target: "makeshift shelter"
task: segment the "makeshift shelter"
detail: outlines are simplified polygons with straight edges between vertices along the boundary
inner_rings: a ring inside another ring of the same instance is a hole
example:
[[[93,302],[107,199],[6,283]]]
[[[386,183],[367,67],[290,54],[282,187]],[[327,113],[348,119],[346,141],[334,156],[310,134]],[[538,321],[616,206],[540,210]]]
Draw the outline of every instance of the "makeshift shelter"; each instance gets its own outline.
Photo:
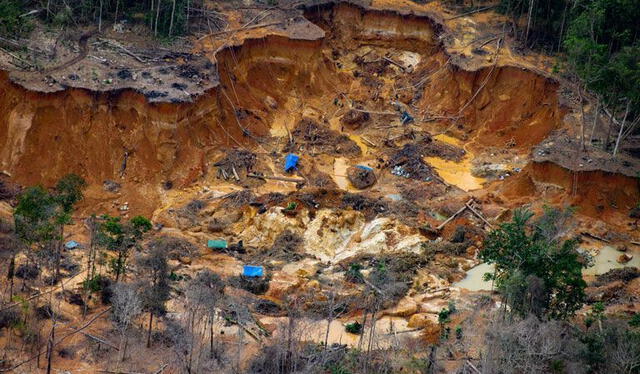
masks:
[[[250,277],[260,277],[264,276],[264,269],[262,266],[258,266],[244,265],[243,270],[243,276]]]
[[[403,112],[401,116],[401,123],[404,125],[409,123],[414,122],[414,118],[406,111],[403,111]]]
[[[79,243],[73,240],[71,240],[67,242],[66,241],[65,248],[70,250],[78,248],[80,245]]]
[[[285,160],[285,164],[284,168],[285,172],[290,172],[296,169],[299,161],[299,156],[290,153],[286,156]]]
[[[228,245],[226,240],[216,239],[211,239],[209,240],[208,241],[208,248],[215,249],[225,249],[229,246]]]

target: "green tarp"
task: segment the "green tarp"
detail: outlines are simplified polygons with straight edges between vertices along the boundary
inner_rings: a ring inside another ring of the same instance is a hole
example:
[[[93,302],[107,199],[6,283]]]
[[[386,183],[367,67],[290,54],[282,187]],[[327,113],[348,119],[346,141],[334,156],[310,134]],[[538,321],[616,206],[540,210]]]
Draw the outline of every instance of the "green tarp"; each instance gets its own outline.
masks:
[[[208,246],[209,248],[218,249],[223,249],[227,248],[227,241],[225,240],[208,240]]]

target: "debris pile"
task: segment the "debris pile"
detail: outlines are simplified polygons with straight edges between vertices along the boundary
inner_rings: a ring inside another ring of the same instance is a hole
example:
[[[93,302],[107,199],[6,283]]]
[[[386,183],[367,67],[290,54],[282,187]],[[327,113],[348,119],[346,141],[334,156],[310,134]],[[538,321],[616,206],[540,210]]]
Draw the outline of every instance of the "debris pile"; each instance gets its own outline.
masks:
[[[419,180],[429,182],[435,180],[439,180],[439,178],[432,168],[424,162],[421,147],[414,144],[406,144],[402,149],[394,153],[390,158],[388,162],[392,174],[405,178]]]
[[[246,176],[252,172],[257,163],[257,158],[255,154],[247,150],[238,149],[234,149],[227,152],[224,158],[218,161],[214,164],[218,169],[217,176],[226,180],[233,180],[237,182],[246,179]],[[263,183],[260,179],[252,179],[259,183]]]
[[[332,130],[326,126],[321,125],[309,118],[303,118],[298,124],[292,135],[296,144],[293,144],[293,147],[301,151],[305,151],[308,153],[322,153],[334,155],[357,156],[361,155],[361,149],[355,142],[345,135],[342,135],[337,132]]]

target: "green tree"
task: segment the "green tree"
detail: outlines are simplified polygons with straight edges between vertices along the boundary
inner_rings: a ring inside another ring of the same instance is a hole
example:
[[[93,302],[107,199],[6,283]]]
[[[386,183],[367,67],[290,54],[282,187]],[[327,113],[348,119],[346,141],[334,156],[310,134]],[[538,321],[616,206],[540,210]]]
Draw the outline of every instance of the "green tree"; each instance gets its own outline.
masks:
[[[603,148],[608,149],[615,122],[614,118],[616,113],[622,116],[622,120],[615,143],[614,153],[616,153],[620,142],[632,133],[632,128],[625,129],[625,119],[634,119],[640,115],[640,41],[638,37],[640,33],[640,8],[636,0],[590,0],[577,3],[575,14],[571,21],[564,43],[568,60],[575,71],[589,89],[595,91],[609,109],[609,125]]]
[[[59,214],[59,208],[53,196],[45,189],[41,186],[36,186],[25,189],[23,193],[18,196],[18,203],[14,212],[14,223],[17,236],[28,245],[37,245],[42,247],[52,240],[56,237],[55,217]]]
[[[556,224],[568,214],[551,208],[545,208],[545,214],[537,221],[530,223],[533,213],[526,209],[516,210],[512,221],[501,225],[490,233],[479,256],[487,263],[495,264],[496,272],[487,276],[494,279],[506,302],[514,313],[523,316],[532,313],[540,317],[545,316],[562,319],[572,315],[583,305],[585,283],[582,277],[582,270],[585,266],[576,250],[577,243],[573,240],[562,240],[564,226]]]
[[[163,316],[166,312],[165,304],[170,295],[169,286],[168,258],[167,253],[164,249],[157,247],[153,247],[147,255],[143,256],[138,260],[138,264],[144,269],[146,274],[148,274],[148,278],[143,288],[142,299],[143,310],[149,313],[149,320],[147,340],[147,347],[151,346],[151,335],[153,319],[154,316]]]
[[[151,223],[147,218],[140,216],[133,217],[129,222],[122,223],[120,217],[111,217],[106,215],[102,217],[102,222],[99,227],[101,239],[108,249],[116,252],[116,256],[111,263],[111,268],[115,275],[115,281],[118,282],[125,273],[130,252],[132,248],[140,249],[139,243],[145,233],[153,227]]]
[[[27,19],[19,17],[24,13],[24,1],[12,0],[0,0],[0,35],[7,36],[12,36],[28,29],[29,27]]]
[[[87,185],[85,180],[76,174],[67,174],[59,180],[55,187],[55,193],[53,197],[57,205],[59,206],[58,213],[55,219],[59,234],[57,238],[55,258],[55,278],[58,279],[60,275],[60,264],[63,245],[64,233],[64,226],[71,223],[72,219],[72,214],[75,204],[82,200],[84,196],[83,192]]]
[[[28,245],[36,245],[38,252],[47,258],[54,261],[55,279],[59,279],[61,253],[62,249],[62,240],[64,236],[64,225],[69,224],[74,205],[83,198],[83,190],[87,183],[82,178],[74,174],[69,174],[60,179],[52,193],[41,186],[28,187],[18,198],[18,204],[14,212],[14,219],[17,236]]]
[[[83,192],[87,185],[86,181],[81,177],[75,174],[67,174],[59,180],[55,187],[56,195],[56,199],[58,203],[62,208],[64,212],[68,214],[72,212],[75,205],[84,198]]]

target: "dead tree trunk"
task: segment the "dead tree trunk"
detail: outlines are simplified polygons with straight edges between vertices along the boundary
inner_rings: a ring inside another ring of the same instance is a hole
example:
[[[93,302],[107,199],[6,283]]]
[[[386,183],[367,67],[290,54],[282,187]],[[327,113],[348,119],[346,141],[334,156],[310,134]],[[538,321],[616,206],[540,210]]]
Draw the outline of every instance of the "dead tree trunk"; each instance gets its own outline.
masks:
[[[10,285],[9,290],[9,300],[7,301],[11,302],[13,295],[14,280],[15,270],[15,253],[14,253],[11,258],[9,265],[7,277],[9,281]]]
[[[626,104],[625,114],[622,121],[620,125],[620,129],[618,134],[613,153],[614,158],[616,156],[619,146],[620,142],[624,129],[627,117],[629,112],[630,106],[630,100],[627,100],[627,106]]]
[[[169,35],[170,37],[172,34],[173,30],[174,20],[176,5],[176,0],[173,0],[171,16],[170,20]]]
[[[532,15],[534,3],[535,0],[529,0],[529,6],[528,13],[527,26],[525,36],[525,44],[528,44],[528,39],[531,25]]]
[[[99,7],[99,20],[98,25],[99,23],[98,31],[100,32],[103,30],[101,29],[102,23],[102,16],[103,4],[103,0],[100,0]]]
[[[158,25],[160,10],[161,0],[157,0],[156,18],[154,32],[154,36],[157,36],[158,30]]]
[[[593,122],[591,131],[589,139],[589,145],[592,145],[594,134],[598,118],[599,114],[599,108],[600,102],[601,101],[597,100],[595,109],[594,114]]]
[[[151,337],[153,318],[153,312],[150,312],[149,315],[150,315],[149,320],[148,332],[147,337],[147,348],[150,348],[151,344]]]
[[[614,122],[615,111],[611,111],[613,112],[609,113],[609,124],[608,128],[607,133],[603,147],[603,150],[606,152],[608,148],[608,144],[609,142],[612,129]]]
[[[55,335],[55,317],[52,321],[52,326],[48,342],[47,353],[47,369],[46,373],[51,374],[52,366],[52,362],[53,350]]]
[[[154,5],[154,0],[151,0],[150,5],[150,15],[152,15],[148,18],[150,18],[150,29],[153,29],[154,24],[154,20],[153,13],[155,8]]]
[[[582,89],[580,85],[578,85],[578,90],[580,103],[581,115],[581,150],[584,151],[585,149],[585,117],[584,106],[584,102],[582,94]]]

